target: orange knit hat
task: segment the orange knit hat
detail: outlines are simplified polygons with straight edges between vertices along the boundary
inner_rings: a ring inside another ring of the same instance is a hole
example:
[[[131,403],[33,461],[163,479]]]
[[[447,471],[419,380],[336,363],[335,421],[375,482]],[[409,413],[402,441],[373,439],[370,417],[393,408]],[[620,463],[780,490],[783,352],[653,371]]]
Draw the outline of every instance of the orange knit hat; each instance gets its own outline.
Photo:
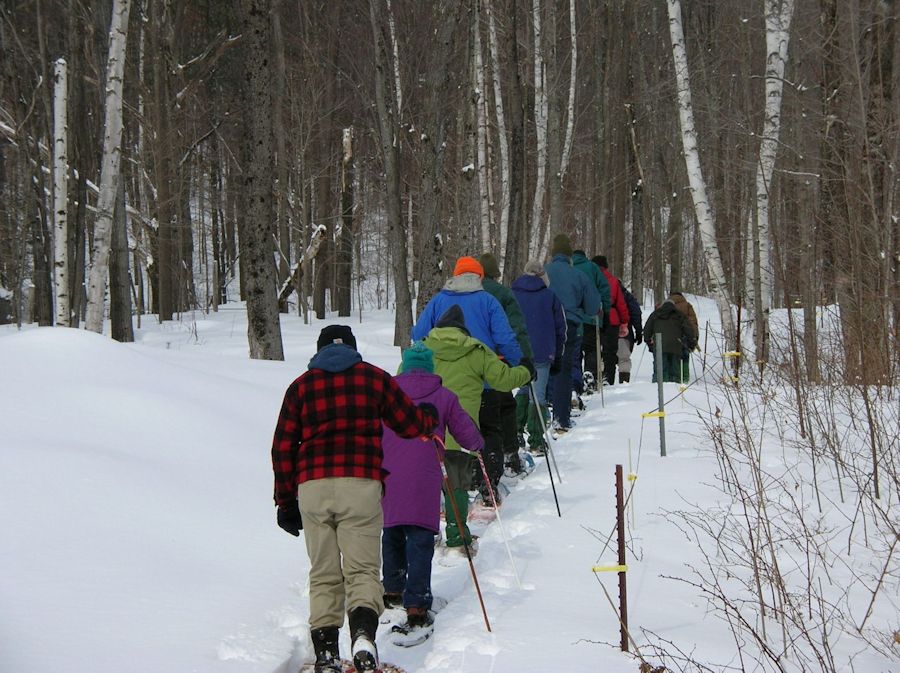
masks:
[[[453,273],[454,276],[458,276],[464,273],[474,273],[483,279],[484,275],[484,271],[482,265],[474,257],[468,256],[463,256],[458,259]]]

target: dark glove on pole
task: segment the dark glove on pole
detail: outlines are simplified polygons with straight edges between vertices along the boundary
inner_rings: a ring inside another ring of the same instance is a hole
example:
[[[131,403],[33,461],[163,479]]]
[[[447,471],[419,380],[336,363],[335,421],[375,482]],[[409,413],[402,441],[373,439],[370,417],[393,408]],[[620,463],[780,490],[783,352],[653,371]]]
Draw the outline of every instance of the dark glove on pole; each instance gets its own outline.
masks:
[[[299,504],[295,502],[290,505],[283,507],[278,507],[277,512],[277,523],[279,527],[293,536],[298,537],[300,531],[303,527],[301,514],[299,508]]]
[[[528,370],[531,377],[531,381],[536,380],[536,371],[533,363],[531,359],[527,357],[523,357],[519,364],[524,367]]]

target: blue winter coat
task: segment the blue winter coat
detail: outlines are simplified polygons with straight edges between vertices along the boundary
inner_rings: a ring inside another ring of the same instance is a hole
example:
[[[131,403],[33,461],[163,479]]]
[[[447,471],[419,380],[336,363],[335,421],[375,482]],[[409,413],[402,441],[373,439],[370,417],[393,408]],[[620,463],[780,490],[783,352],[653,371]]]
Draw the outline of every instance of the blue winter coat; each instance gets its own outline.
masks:
[[[602,307],[602,302],[599,292],[587,276],[573,267],[568,256],[561,254],[556,254],[550,262],[544,266],[550,281],[549,288],[556,294],[564,308],[567,320],[576,323],[590,322]]]
[[[502,306],[498,300],[482,288],[480,279],[477,275],[465,273],[448,280],[443,288],[425,307],[412,329],[412,337],[413,341],[424,339],[439,320],[446,310],[455,304],[459,304],[465,318],[466,327],[471,336],[485,344],[493,351],[504,358],[510,366],[518,365],[522,357],[522,352],[510,323]]]
[[[515,280],[511,287],[525,318],[526,327],[536,363],[546,363],[554,359],[561,358],[566,338],[566,323],[564,310],[557,296],[548,288],[540,277],[528,274],[524,274]]]

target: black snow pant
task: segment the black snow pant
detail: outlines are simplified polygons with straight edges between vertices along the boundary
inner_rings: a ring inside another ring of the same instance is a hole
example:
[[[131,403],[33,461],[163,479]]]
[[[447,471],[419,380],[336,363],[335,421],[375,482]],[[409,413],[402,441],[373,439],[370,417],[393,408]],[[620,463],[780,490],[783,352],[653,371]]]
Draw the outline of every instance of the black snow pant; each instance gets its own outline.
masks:
[[[598,386],[600,378],[597,371],[598,360],[597,339],[597,329],[595,324],[588,323],[584,323],[583,327],[582,350],[584,358],[584,372],[590,372],[594,378]]]
[[[602,346],[603,376],[609,386],[615,384],[615,375],[618,362],[618,338],[619,325],[612,325],[607,323],[603,329],[602,336]]]
[[[482,401],[479,416],[479,426],[485,441],[485,445],[482,454],[491,484],[495,493],[504,469],[505,457],[510,454],[518,454],[518,448],[515,399],[511,392],[502,392],[485,388],[482,394]],[[478,482],[484,490],[483,479],[479,473]]]

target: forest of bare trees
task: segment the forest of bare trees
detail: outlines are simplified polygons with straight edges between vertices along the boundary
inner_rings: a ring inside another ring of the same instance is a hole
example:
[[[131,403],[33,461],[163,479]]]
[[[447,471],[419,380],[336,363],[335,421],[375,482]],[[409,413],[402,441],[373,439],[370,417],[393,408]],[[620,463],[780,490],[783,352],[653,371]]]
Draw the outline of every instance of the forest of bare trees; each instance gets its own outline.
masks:
[[[769,355],[768,316],[772,308],[802,308],[803,370],[810,381],[820,378],[815,307],[836,306],[840,310],[846,381],[892,383],[900,310],[900,7],[895,0],[345,0],[7,0],[0,10],[0,321],[103,329],[102,317],[111,318],[114,338],[129,339],[132,325],[148,318],[170,320],[189,310],[214,310],[228,298],[247,300],[252,357],[282,358],[278,311],[349,314],[361,301],[361,287],[376,288],[379,303],[396,309],[395,344],[407,340],[415,303],[434,294],[456,255],[493,250],[510,280],[530,257],[544,257],[551,234],[562,230],[590,254],[604,253],[623,282],[648,303],[675,289],[716,297],[729,344],[743,343],[746,363],[764,363]]]

